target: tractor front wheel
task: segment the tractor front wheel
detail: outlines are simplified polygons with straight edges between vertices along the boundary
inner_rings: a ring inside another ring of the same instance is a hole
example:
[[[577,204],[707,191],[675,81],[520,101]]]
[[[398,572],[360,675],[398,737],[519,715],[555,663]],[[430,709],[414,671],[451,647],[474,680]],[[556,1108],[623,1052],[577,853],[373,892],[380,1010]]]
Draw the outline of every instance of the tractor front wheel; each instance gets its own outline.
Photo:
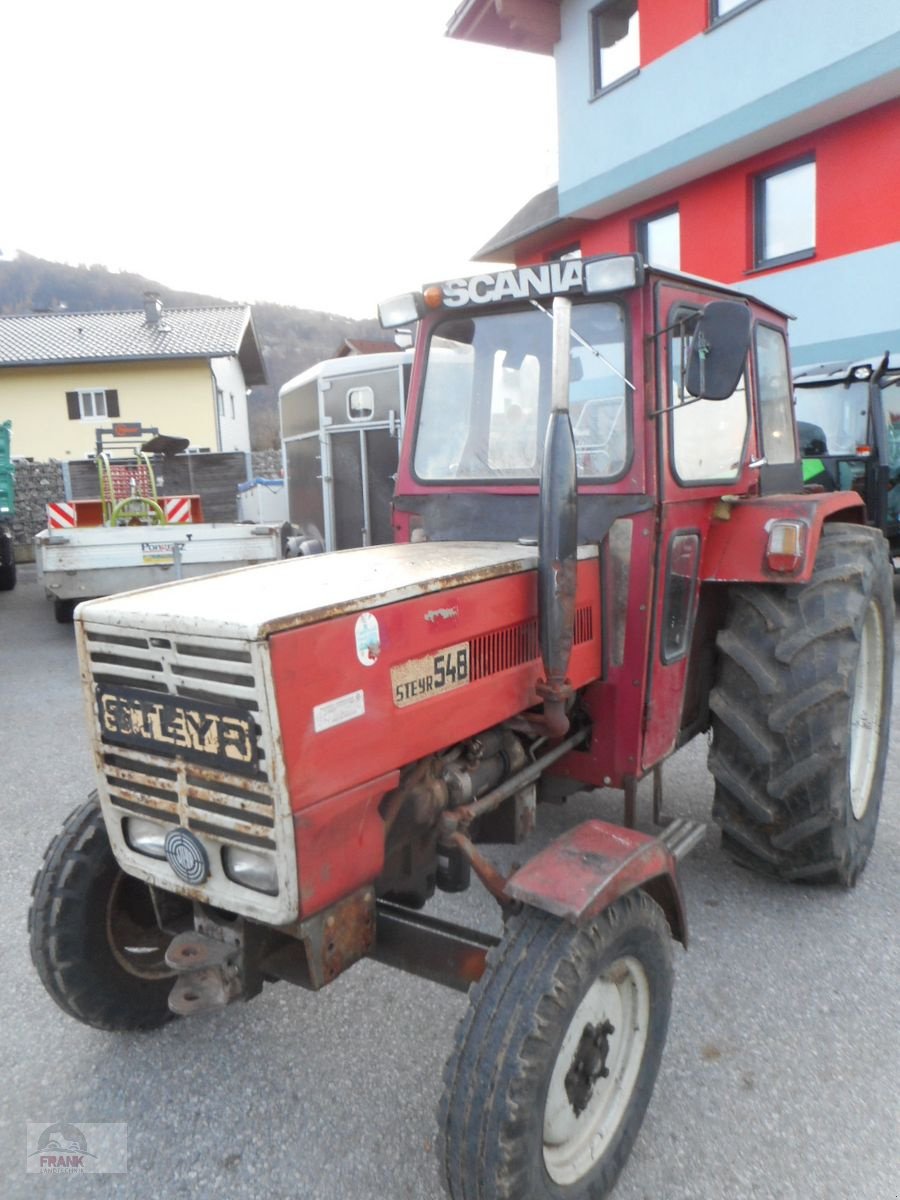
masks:
[[[33,885],[29,927],[32,960],[48,993],[64,1012],[95,1028],[120,1031],[150,1029],[161,1025],[173,1017],[167,1005],[174,974],[165,962],[165,951],[172,936],[159,929],[147,885],[121,872],[112,852],[96,794],[72,813],[50,845]]]
[[[445,1091],[439,1113],[441,1166],[451,1200],[600,1200],[612,1189],[637,1137],[655,1082],[668,1025],[672,982],[669,930],[660,908],[644,893],[636,890],[619,900],[592,923],[580,928],[529,907],[508,921],[502,943],[490,953],[486,973],[474,989],[445,1074]]]
[[[857,525],[831,524],[824,526],[812,578],[805,585],[738,587],[731,596],[729,616],[717,640],[720,676],[711,696],[713,739],[709,765],[716,782],[713,815],[723,829],[723,846],[741,865],[790,880],[853,885],[865,865],[875,838],[888,742],[892,681],[894,611],[891,568],[885,541],[878,531]]]

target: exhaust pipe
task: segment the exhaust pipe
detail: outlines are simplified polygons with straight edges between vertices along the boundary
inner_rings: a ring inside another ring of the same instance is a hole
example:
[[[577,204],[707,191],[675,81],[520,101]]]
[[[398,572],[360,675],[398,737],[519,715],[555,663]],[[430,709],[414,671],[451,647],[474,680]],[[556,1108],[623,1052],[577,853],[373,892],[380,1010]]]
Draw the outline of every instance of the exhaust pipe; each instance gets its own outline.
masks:
[[[577,559],[577,478],[575,446],[569,411],[569,370],[571,335],[571,300],[557,296],[553,302],[553,342],[551,411],[545,441],[540,485],[539,548],[538,582],[539,586],[539,635],[545,678],[537,687],[544,702],[543,724],[548,735],[554,738],[563,738],[570,727],[565,708],[572,691],[567,676],[574,636]]]

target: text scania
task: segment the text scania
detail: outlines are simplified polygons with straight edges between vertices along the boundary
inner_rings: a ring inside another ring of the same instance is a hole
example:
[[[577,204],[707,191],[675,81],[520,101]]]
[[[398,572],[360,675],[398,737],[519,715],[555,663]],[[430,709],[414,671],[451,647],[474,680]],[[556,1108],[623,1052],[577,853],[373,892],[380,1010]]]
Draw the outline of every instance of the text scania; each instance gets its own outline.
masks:
[[[487,304],[511,300],[526,299],[533,296],[547,296],[582,288],[582,260],[573,259],[532,267],[526,267],[446,282],[442,286],[444,304],[448,307],[460,307],[470,304]]]

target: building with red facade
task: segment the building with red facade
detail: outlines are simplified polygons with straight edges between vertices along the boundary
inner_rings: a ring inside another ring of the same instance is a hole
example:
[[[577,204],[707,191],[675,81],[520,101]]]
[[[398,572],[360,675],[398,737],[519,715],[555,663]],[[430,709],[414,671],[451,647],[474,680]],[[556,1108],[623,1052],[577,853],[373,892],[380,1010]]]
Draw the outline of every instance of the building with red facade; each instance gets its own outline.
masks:
[[[527,263],[568,253],[597,254],[639,249],[653,262],[742,287],[798,317],[791,334],[795,364],[860,357],[900,346],[900,7],[893,0],[676,0],[464,0],[450,21],[449,35],[553,56],[556,64],[559,131],[559,184],[526,203],[475,255],[479,260]]]

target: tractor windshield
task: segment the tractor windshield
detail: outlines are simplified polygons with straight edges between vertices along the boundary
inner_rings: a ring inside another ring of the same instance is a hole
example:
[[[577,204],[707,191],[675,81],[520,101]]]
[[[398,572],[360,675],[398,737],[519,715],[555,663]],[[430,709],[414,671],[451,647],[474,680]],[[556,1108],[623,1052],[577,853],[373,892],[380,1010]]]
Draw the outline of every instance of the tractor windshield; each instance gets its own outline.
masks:
[[[419,410],[413,462],[415,476],[426,482],[480,481],[535,482],[540,474],[544,438],[551,402],[551,350],[553,326],[546,310],[535,308],[447,317],[435,326],[429,343],[425,380]],[[580,477],[608,482],[624,474],[630,455],[631,408],[626,375],[626,316],[621,306],[613,302],[587,302],[573,306],[570,360],[570,405]]]
[[[805,457],[856,455],[857,447],[867,444],[869,439],[868,422],[868,381],[861,381],[825,386],[797,386],[796,391],[796,413],[801,453]]]

